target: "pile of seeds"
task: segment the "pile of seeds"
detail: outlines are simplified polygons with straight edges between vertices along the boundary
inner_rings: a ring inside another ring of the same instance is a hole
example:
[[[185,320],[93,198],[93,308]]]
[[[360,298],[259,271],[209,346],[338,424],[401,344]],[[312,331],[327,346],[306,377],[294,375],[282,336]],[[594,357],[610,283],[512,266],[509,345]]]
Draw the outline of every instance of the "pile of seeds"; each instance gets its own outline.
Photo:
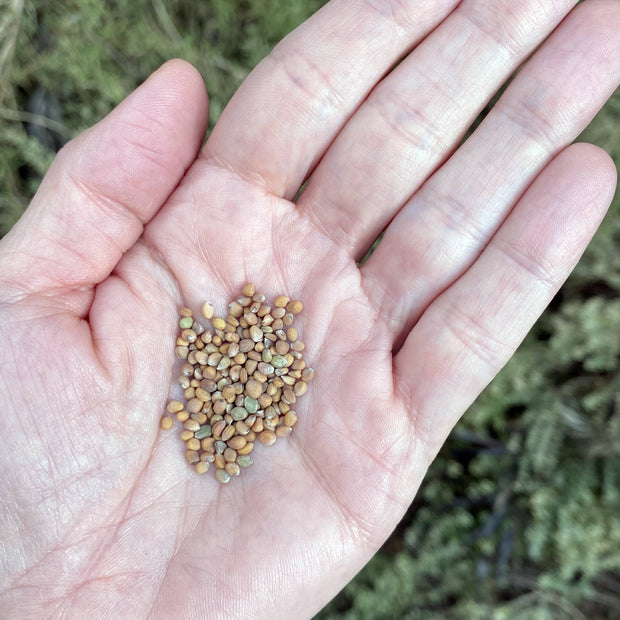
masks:
[[[205,473],[213,462],[217,481],[225,483],[254,463],[251,454],[256,440],[267,447],[290,434],[298,416],[292,408],[298,398],[305,394],[314,375],[313,369],[307,367],[303,357],[304,346],[293,324],[294,318],[303,308],[302,303],[280,294],[270,305],[264,295],[255,292],[254,284],[245,285],[239,298],[229,304],[227,318],[214,317],[214,306],[206,301],[202,307],[202,315],[211,322],[213,330],[208,330],[193,317],[193,312],[188,308],[181,308],[175,354],[184,361],[178,381],[184,391],[184,402],[174,399],[167,404],[168,413],[162,417],[160,426],[164,431],[173,427],[173,414],[184,425],[180,436],[186,446],[185,459],[199,473]]]

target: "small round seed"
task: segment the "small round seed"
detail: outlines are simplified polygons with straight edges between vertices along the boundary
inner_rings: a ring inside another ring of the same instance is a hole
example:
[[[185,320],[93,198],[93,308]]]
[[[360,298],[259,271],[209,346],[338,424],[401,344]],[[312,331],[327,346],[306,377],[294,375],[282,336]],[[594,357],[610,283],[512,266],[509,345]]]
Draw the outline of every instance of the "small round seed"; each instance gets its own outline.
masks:
[[[276,441],[276,437],[275,433],[269,430],[264,430],[258,436],[259,440],[263,445],[268,446],[272,445]]]
[[[191,413],[197,413],[202,409],[203,405],[203,401],[197,398],[191,398],[186,404],[186,409]]]
[[[247,339],[243,338],[239,343],[239,351],[242,353],[246,353],[254,349],[254,344],[255,344],[253,340],[248,338]]]
[[[187,359],[189,352],[189,350],[187,346],[177,346],[175,349],[175,354],[178,358],[183,359]]]
[[[255,293],[255,288],[254,284],[250,282],[245,285],[242,290],[242,294],[247,297],[252,297]]]
[[[302,377],[301,377],[304,382],[308,382],[314,379],[315,373],[314,369],[310,368],[305,368],[302,373]]]
[[[215,473],[215,477],[220,483],[225,484],[229,482],[231,478],[230,474],[223,469],[218,469]]]
[[[258,420],[257,418],[252,426],[252,431],[259,434],[260,433],[264,430],[264,422],[262,419],[258,418]]]
[[[271,315],[274,319],[282,319],[286,313],[286,312],[285,308],[281,307],[277,307],[272,310]]]
[[[294,318],[293,314],[289,312],[290,313],[285,314],[285,315],[282,320],[283,320],[283,324],[286,326],[290,326],[293,322]]]
[[[303,304],[298,300],[293,300],[288,303],[286,307],[287,311],[294,315],[299,313],[301,312],[303,308]]]
[[[291,344],[290,347],[293,351],[296,351],[300,352],[304,350],[305,348],[305,344],[301,341],[297,340]]]
[[[184,428],[187,430],[194,432],[198,431],[200,428],[200,424],[196,421],[192,419],[189,419],[184,422]]]
[[[204,389],[199,387],[195,389],[195,397],[204,402],[210,401],[211,400],[211,396],[209,392]]]
[[[181,440],[185,442],[194,437],[194,432],[189,430],[183,430],[180,434],[180,436]]]
[[[244,446],[236,451],[240,455],[247,455],[252,451],[254,443],[250,441]]]
[[[183,403],[177,400],[173,400],[168,403],[167,407],[167,411],[171,413],[176,413],[184,409]]]
[[[286,358],[280,355],[275,355],[272,359],[271,365],[275,368],[282,368],[286,366],[287,362]]]
[[[247,412],[251,414],[255,414],[259,409],[259,405],[258,400],[250,396],[246,396],[244,400],[244,407],[247,411]]]
[[[228,447],[225,450],[223,455],[227,463],[228,462],[232,462],[236,461],[237,455],[237,451],[232,448]]]
[[[213,316],[214,312],[214,305],[209,302],[204,302],[201,308],[201,311],[203,315],[206,319],[211,320]]]
[[[253,459],[248,455],[240,455],[237,459],[237,464],[241,467],[246,468],[250,467],[253,463]]]
[[[183,317],[192,317],[193,313],[192,310],[186,307],[182,307],[179,311],[179,314]]]
[[[296,396],[293,389],[289,388],[286,388],[283,390],[282,397],[285,403],[291,404],[296,402]]]
[[[228,441],[228,446],[236,451],[246,445],[247,441],[244,437],[240,435],[237,435],[233,437]]]
[[[226,461],[223,455],[224,454],[216,453],[214,457],[214,461],[215,467],[219,469],[223,469],[225,467]]]
[[[285,308],[289,302],[290,298],[284,295],[280,295],[274,299],[274,306],[278,308]]]
[[[184,422],[189,419],[190,415],[188,411],[182,410],[184,411],[181,411],[176,414],[177,420],[181,421],[179,422]]]
[[[191,317],[183,316],[179,321],[179,327],[183,330],[187,329],[191,329],[193,322],[192,318]]]
[[[190,415],[190,417],[198,422],[202,425],[206,423],[207,419],[207,417],[204,413],[200,412],[199,413],[195,413]]]
[[[258,399],[261,394],[262,394],[263,388],[262,384],[257,381],[251,378],[246,384],[245,389],[247,395],[254,399]]]
[[[255,313],[251,312],[245,312],[247,313],[243,316],[248,326],[252,326],[257,325],[258,321],[257,315]]]
[[[308,387],[307,383],[303,381],[299,381],[294,384],[293,391],[296,396],[300,396],[304,395],[307,391]]]
[[[207,472],[209,468],[209,463],[201,460],[197,464],[196,462],[195,468],[197,473],[202,474]]]
[[[250,336],[252,340],[256,343],[256,342],[260,342],[263,338],[263,334],[262,330],[255,325],[250,326]]]
[[[185,459],[188,464],[192,465],[198,462],[199,462],[200,458],[198,452],[194,450],[187,450],[185,453]]]
[[[191,329],[186,329],[182,332],[181,336],[183,339],[189,343],[192,343],[196,341],[197,337],[197,335],[195,331],[194,331],[190,328]]]
[[[280,426],[276,428],[275,432],[276,436],[281,437],[286,437],[291,434],[292,429],[291,427],[285,426]]]
[[[277,353],[281,356],[286,355],[289,351],[290,346],[289,343],[283,340],[278,340],[280,341],[276,342],[275,348]]]
[[[238,435],[246,435],[248,434],[250,429],[244,421],[237,421],[234,426],[237,431]]]
[[[206,462],[210,463],[214,462],[214,454],[212,453],[203,452],[200,456],[200,460]]]
[[[172,428],[174,421],[173,417],[168,415],[163,415],[160,421],[160,428],[163,430],[168,430]]]
[[[230,413],[232,417],[232,419],[236,421],[240,421],[246,419],[248,415],[248,411],[245,408],[238,406],[232,409]]]
[[[223,441],[227,441],[232,438],[236,431],[236,430],[233,425],[229,425],[223,431],[221,436]]]
[[[295,412],[291,411],[288,411],[284,417],[284,422],[285,426],[289,427],[293,427],[296,424],[297,420],[297,416]]]
[[[292,342],[296,341],[298,337],[298,333],[295,327],[288,327],[286,331],[287,337],[291,342]]]
[[[226,325],[226,321],[220,317],[216,317],[211,320],[213,327],[217,330],[223,331],[225,329]]]
[[[225,421],[221,420],[217,422],[212,426],[212,433],[214,437],[219,438],[221,437],[222,433],[226,427],[227,425]]]
[[[177,379],[177,383],[181,386],[182,389],[187,389],[190,385],[190,380],[188,376],[182,375]]]
[[[229,306],[229,315],[235,318],[239,317],[243,314],[244,310],[243,306],[236,301],[233,301]]]
[[[207,437],[201,441],[201,449],[207,452],[214,452],[215,450],[215,439],[212,437]]]
[[[201,445],[200,440],[194,437],[186,441],[186,446],[189,450],[193,450],[197,451],[200,449]]]
[[[231,476],[238,476],[240,473],[240,466],[236,463],[235,463],[230,462],[226,464],[224,471],[230,475]]]

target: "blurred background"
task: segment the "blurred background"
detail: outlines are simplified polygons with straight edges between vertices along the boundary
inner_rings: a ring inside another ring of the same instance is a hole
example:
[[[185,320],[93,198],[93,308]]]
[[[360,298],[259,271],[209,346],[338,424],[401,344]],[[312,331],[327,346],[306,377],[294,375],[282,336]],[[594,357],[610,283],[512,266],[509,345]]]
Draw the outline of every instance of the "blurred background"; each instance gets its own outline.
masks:
[[[358,576],[317,616],[317,620],[466,619],[620,619],[620,252],[620,201],[617,196],[606,220],[575,271],[506,368],[476,402],[454,432],[430,470],[416,500],[383,548]],[[324,3],[320,0],[0,0],[0,235],[7,232],[26,207],[57,150],[73,136],[98,121],[165,60],[178,56],[192,62],[204,77],[210,95],[212,124],[246,74],[279,40]],[[616,94],[581,137],[605,148],[620,164],[620,92]]]

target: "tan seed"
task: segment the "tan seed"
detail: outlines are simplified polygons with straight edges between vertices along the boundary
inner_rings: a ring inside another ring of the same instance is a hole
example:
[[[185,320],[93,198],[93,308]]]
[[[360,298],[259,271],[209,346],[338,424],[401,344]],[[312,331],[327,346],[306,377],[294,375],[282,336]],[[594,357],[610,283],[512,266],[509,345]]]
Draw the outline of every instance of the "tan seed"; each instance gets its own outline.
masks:
[[[235,463],[230,462],[226,464],[224,471],[230,475],[231,476],[238,476],[240,472],[240,466],[236,463]]]
[[[179,314],[184,317],[192,317],[193,313],[192,310],[186,307],[184,307],[179,310]]]
[[[298,340],[290,344],[290,348],[294,351],[296,351],[300,352],[304,350],[305,346],[303,342]]]
[[[193,450],[197,451],[200,449],[201,445],[200,440],[194,437],[186,441],[186,446],[189,450]]]
[[[234,425],[236,430],[239,435],[247,435],[250,429],[249,428],[245,423],[244,421],[237,421]]]
[[[184,346],[177,346],[175,349],[175,354],[178,358],[182,359],[186,359],[188,357],[189,351],[188,347]]]
[[[241,317],[244,311],[244,310],[243,306],[236,301],[233,301],[229,306],[229,315],[236,318]]]
[[[236,451],[240,455],[245,455],[249,454],[252,450],[254,444],[253,443],[249,441],[246,445]]]
[[[210,320],[213,318],[214,312],[214,305],[209,302],[204,302],[201,308],[201,311],[203,315],[206,319]]]
[[[165,415],[161,417],[160,424],[160,428],[163,430],[168,430],[172,428],[174,421],[174,420],[171,416]]]
[[[204,402],[211,400],[211,396],[209,392],[202,388],[197,388],[195,391],[195,397]]]
[[[221,437],[222,433],[226,427],[227,425],[225,421],[221,420],[217,422],[212,426],[212,433],[214,437],[219,438]]]
[[[300,381],[296,382],[293,389],[296,396],[300,396],[304,395],[307,391],[308,387],[307,383],[303,381]]]
[[[290,313],[285,314],[285,315],[282,320],[283,320],[283,324],[286,326],[290,326],[293,322],[294,318],[293,314],[289,312]]]
[[[175,400],[173,400],[169,402],[167,407],[167,411],[171,413],[176,413],[182,410],[183,410],[184,407],[182,402]]]
[[[189,343],[193,343],[197,340],[197,336],[196,332],[191,329],[186,329],[182,331],[181,335],[182,339],[183,339]]]
[[[245,353],[249,352],[249,351],[253,350],[254,346],[254,341],[248,338],[249,339],[242,339],[239,343],[239,348],[240,352]]]
[[[259,440],[263,445],[268,446],[272,445],[276,440],[276,436],[274,432],[270,430],[264,430],[258,436]]]
[[[201,460],[200,462],[196,463],[195,468],[197,473],[202,474],[207,472],[209,468],[209,463]]]
[[[296,402],[296,397],[293,389],[289,388],[285,388],[283,391],[282,396],[283,399],[286,403],[291,404]]]
[[[244,316],[244,318],[248,326],[252,326],[257,325],[258,321],[258,319],[255,313],[251,312],[247,312]]]
[[[214,452],[215,448],[214,445],[216,440],[212,437],[207,437],[209,438],[204,438],[201,442],[201,449],[207,452]]]
[[[233,437],[228,441],[228,446],[236,451],[246,445],[247,441],[244,437],[240,435],[237,435]]]
[[[242,290],[242,294],[247,297],[252,297],[255,293],[255,288],[254,284],[250,282],[245,285]]]
[[[272,310],[271,315],[274,319],[282,319],[284,316],[286,312],[285,308],[281,307],[277,307]]]
[[[275,432],[276,436],[281,437],[286,437],[291,434],[292,429],[291,427],[285,426],[280,426],[276,428]]]
[[[211,321],[214,328],[221,331],[225,329],[226,325],[226,321],[220,317],[216,317],[211,320]]]
[[[199,462],[200,458],[198,452],[194,450],[187,450],[185,453],[185,459],[188,464],[192,465],[198,462]]]
[[[178,337],[176,340],[176,345],[182,347],[189,347],[190,342],[181,337]]]
[[[182,441],[186,442],[190,439],[194,437],[194,431],[187,430],[185,429],[180,433],[180,437]]]
[[[267,315],[271,312],[271,307],[265,304],[261,304],[261,305],[257,311],[257,316],[259,317],[263,317]]]
[[[287,311],[294,315],[299,313],[301,312],[303,308],[303,304],[298,300],[294,300],[289,302],[286,307]]]
[[[230,474],[223,469],[218,469],[215,473],[215,479],[222,484],[227,484],[230,480]]]
[[[187,411],[191,413],[197,413],[202,409],[203,403],[204,402],[197,398],[192,398],[187,402],[186,407]]]
[[[263,338],[263,334],[262,330],[255,325],[250,326],[250,336],[252,340],[256,343],[256,342],[260,342]]]
[[[288,427],[292,427],[296,424],[297,420],[297,415],[292,411],[288,411],[284,417],[284,425]]]
[[[264,424],[263,420],[259,418],[259,419],[256,420],[252,426],[252,431],[256,433],[261,433],[264,429]]]
[[[209,463],[214,462],[214,454],[210,452],[204,452],[200,454],[200,460]]]
[[[223,441],[227,441],[232,438],[236,431],[235,427],[231,425],[228,425],[223,431],[221,435],[221,437]]]
[[[226,461],[227,462],[232,462],[236,461],[237,455],[237,451],[232,448],[228,447],[227,447],[224,452],[223,454]]]
[[[225,467],[226,461],[223,455],[224,454],[216,453],[214,457],[214,462],[215,466],[219,469],[223,469]]]
[[[301,377],[304,382],[308,382],[314,379],[315,373],[314,369],[310,368],[305,368],[302,373],[302,377]]]
[[[262,393],[263,389],[263,385],[259,382],[254,379],[250,379],[246,384],[245,389],[247,395],[255,399],[258,399]]]
[[[176,414],[177,420],[181,421],[179,422],[184,422],[189,419],[190,415],[188,411],[182,410],[184,411],[181,411]]]
[[[289,351],[290,346],[289,343],[283,340],[278,340],[275,345],[276,352],[281,356],[286,355]]]
[[[284,295],[279,295],[281,296],[276,297],[274,301],[274,306],[278,308],[285,308],[289,302],[290,298]]]

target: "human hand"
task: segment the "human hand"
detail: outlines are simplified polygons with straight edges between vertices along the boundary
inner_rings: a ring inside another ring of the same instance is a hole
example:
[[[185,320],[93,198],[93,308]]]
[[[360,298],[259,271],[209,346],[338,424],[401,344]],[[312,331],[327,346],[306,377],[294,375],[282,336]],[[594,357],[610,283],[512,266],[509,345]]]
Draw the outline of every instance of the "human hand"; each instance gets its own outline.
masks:
[[[353,3],[334,0],[275,49],[241,87],[198,155],[207,120],[207,103],[201,78],[179,60],[165,65],[103,121],[71,142],[58,156],[26,214],[0,245],[0,310],[2,341],[0,513],[2,517],[1,617],[139,617],[304,618],[317,611],[364,565],[392,530],[411,501],[427,467],[456,421],[508,358],[569,273],[594,232],[614,192],[615,168],[596,146],[569,144],[618,85],[620,72],[619,7],[614,1],[588,1],[558,25],[576,2],[373,2]],[[177,434],[161,435],[158,426],[173,375],[177,308],[210,299],[224,306],[247,280],[268,294],[285,291],[305,302],[299,325],[316,378],[297,410],[301,419],[291,437],[255,454],[255,465],[225,487],[187,467]],[[554,28],[553,35],[525,66],[473,136],[456,149],[466,130],[501,84]],[[383,242],[361,269],[356,264],[386,225]],[[291,202],[307,177],[311,178],[295,205]],[[394,63],[414,48],[404,61],[382,80]]]

